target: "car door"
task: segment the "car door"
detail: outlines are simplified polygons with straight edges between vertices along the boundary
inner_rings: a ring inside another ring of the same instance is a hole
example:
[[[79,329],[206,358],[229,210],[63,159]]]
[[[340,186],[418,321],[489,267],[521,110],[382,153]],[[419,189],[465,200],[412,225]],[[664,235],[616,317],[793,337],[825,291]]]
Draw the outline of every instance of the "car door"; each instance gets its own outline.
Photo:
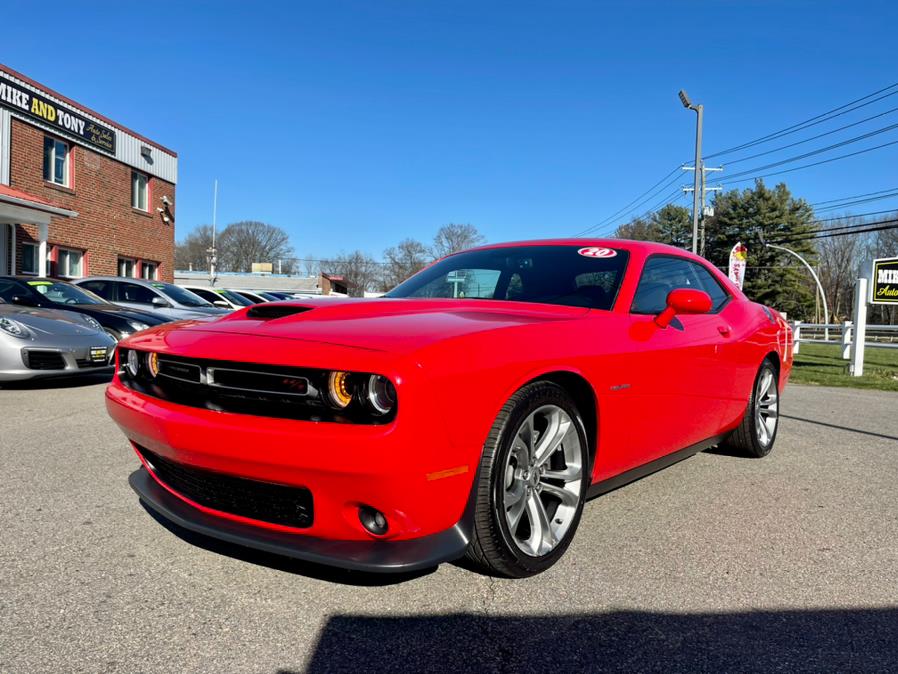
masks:
[[[680,315],[666,328],[659,328],[653,320],[665,307],[668,293],[677,288],[692,288],[707,291],[697,262],[679,256],[663,254],[647,257],[630,309],[630,351],[616,356],[618,369],[625,374],[626,388],[621,390],[619,398],[627,411],[615,454],[606,458],[602,472],[614,474],[648,462],[712,437],[718,432],[723,412],[723,402],[717,383],[726,369],[721,351],[727,337],[726,326],[718,313],[730,296],[721,287],[712,300],[712,313],[699,315]]]

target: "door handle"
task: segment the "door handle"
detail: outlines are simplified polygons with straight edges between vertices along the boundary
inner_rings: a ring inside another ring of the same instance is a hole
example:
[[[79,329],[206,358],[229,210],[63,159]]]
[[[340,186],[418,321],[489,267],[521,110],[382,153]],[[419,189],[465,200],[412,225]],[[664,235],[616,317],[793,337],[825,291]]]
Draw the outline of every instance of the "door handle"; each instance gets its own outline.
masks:
[[[731,328],[729,326],[725,325],[722,325],[718,326],[718,331],[722,336],[726,337],[730,336],[731,332]]]

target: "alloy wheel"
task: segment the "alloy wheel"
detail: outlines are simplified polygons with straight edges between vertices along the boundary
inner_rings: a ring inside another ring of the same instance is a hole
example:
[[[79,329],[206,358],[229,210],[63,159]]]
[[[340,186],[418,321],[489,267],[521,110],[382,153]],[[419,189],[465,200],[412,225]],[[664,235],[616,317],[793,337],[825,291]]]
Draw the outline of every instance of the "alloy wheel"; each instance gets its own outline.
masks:
[[[778,394],[776,381],[773,370],[765,369],[759,381],[756,396],[756,423],[758,440],[762,446],[767,447],[773,441],[778,421]]]
[[[519,550],[530,556],[539,557],[550,553],[564,538],[577,513],[582,491],[583,449],[575,423],[565,410],[555,405],[545,405],[532,412],[516,430],[505,464],[503,476],[502,507],[510,536]]]

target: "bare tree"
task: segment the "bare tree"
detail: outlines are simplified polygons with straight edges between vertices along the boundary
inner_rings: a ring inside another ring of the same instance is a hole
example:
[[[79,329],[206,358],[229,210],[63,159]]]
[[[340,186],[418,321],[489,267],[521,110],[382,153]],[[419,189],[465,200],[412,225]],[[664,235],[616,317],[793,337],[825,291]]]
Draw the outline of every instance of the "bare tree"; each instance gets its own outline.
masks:
[[[434,237],[431,252],[433,258],[438,259],[447,255],[480,245],[485,242],[485,238],[472,224],[448,224],[441,227]]]
[[[302,260],[305,276],[310,277],[317,277],[321,271],[321,261],[315,258],[314,254],[307,254],[306,258]]]
[[[382,286],[383,269],[382,265],[378,263],[370,256],[359,249],[348,254],[342,254],[329,263],[328,268],[321,269],[325,273],[333,273],[343,276],[347,284],[349,294],[356,297],[363,296],[365,291],[374,290]]]
[[[220,234],[217,243],[219,267],[222,271],[249,272],[253,263],[272,263],[276,271],[278,261],[293,257],[293,249],[290,244],[288,234],[281,228],[258,221],[243,221],[228,225]]]
[[[429,251],[423,243],[413,239],[405,239],[396,246],[384,250],[384,289],[391,289],[414,274],[427,264]]]
[[[212,235],[212,225],[199,225],[175,246],[175,267],[180,270],[208,270],[208,255],[207,250],[211,247]]]

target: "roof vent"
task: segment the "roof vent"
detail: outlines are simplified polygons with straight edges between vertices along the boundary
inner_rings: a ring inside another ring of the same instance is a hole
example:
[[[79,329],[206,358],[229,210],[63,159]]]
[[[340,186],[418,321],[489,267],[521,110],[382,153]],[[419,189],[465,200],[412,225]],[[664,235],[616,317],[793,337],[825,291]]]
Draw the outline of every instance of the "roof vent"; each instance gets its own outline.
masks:
[[[246,314],[246,318],[269,320],[281,318],[301,313],[311,309],[313,307],[290,304],[270,303],[272,304],[257,304],[250,307]]]

